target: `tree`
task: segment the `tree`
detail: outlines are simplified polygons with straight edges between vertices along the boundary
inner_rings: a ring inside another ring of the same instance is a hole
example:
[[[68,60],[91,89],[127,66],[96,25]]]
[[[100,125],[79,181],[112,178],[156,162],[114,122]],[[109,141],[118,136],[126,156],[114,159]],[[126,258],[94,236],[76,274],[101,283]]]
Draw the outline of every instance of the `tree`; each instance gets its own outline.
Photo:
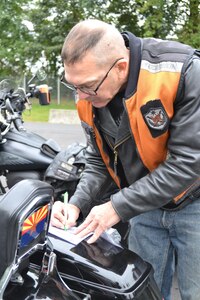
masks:
[[[27,69],[27,65],[33,65],[39,60],[43,59],[43,63],[47,63],[48,69],[50,73],[57,74],[60,64],[60,53],[65,37],[74,24],[82,20],[89,18],[95,18],[112,23],[120,30],[129,30],[141,37],[169,38],[176,39],[189,44],[195,47],[200,47],[200,25],[198,21],[200,19],[199,4],[199,0],[94,0],[33,0],[2,0],[0,3],[0,24],[1,30],[0,41],[1,45],[0,52],[0,64],[2,72],[13,73],[17,74],[20,71]],[[27,28],[25,21],[31,22],[33,29],[31,30]]]
[[[66,1],[62,0],[39,0],[34,10],[31,11],[31,20],[34,24],[35,38],[33,48],[35,59],[40,57],[42,50],[49,63],[49,69],[55,73],[57,72],[59,56],[62,46],[65,37],[72,26],[81,20],[88,18],[97,18],[115,24],[121,31],[126,30],[132,31],[137,35],[143,37],[168,38],[176,39],[177,35],[183,42],[191,40],[189,44],[195,45],[198,43],[199,33],[199,29],[195,29],[191,39],[191,31],[196,27],[197,13],[194,12],[198,10],[198,0],[172,0],[174,1],[166,0],[109,0],[111,1],[99,0],[94,1],[88,0],[70,0]],[[184,26],[186,10],[190,17]],[[182,32],[178,26],[178,23],[182,24]],[[188,2],[188,6],[184,5]]]
[[[2,12],[0,15],[0,26],[1,30],[0,41],[0,60],[1,76],[9,74],[18,74],[21,70],[25,68],[26,60],[24,59],[27,55],[29,47],[29,43],[32,38],[28,29],[23,22],[25,18],[25,7],[26,1],[18,0],[14,1],[10,0],[2,0],[0,3],[0,11]]]
[[[182,13],[183,14],[185,19],[185,23],[182,25],[180,29],[176,30],[176,31],[179,41],[189,44],[194,47],[196,48],[200,48],[200,21],[199,23],[200,17],[200,7],[199,0],[190,0],[186,1],[181,1],[184,3],[184,7]]]
[[[56,74],[58,70],[59,66],[59,57],[64,40],[67,34],[72,27],[79,21],[92,16],[99,10],[98,4],[105,1],[101,1],[71,0],[66,1],[64,0],[51,0],[49,1],[45,0],[41,0],[36,2],[35,8],[31,10],[29,16],[31,21],[34,25],[34,42],[31,48],[34,55],[35,60],[39,59],[42,52],[46,58],[48,62],[48,67],[50,72]]]

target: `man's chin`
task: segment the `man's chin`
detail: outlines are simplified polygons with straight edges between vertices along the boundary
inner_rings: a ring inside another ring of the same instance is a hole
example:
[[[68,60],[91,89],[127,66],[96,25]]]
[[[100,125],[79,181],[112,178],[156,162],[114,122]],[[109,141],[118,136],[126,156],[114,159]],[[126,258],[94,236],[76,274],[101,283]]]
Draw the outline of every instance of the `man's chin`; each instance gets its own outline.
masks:
[[[106,106],[107,105],[109,101],[102,102],[100,101],[92,101],[92,105],[97,108],[101,108]]]

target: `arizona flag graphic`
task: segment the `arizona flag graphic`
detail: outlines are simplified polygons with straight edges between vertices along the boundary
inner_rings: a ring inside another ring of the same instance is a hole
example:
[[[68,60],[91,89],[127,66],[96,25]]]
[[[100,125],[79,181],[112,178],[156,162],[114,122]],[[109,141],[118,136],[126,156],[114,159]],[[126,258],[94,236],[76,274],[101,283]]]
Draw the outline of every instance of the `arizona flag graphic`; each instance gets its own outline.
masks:
[[[39,235],[44,229],[48,214],[48,204],[47,204],[32,214],[24,221],[21,236],[21,240],[20,247],[24,247],[28,245],[32,240],[36,239]]]

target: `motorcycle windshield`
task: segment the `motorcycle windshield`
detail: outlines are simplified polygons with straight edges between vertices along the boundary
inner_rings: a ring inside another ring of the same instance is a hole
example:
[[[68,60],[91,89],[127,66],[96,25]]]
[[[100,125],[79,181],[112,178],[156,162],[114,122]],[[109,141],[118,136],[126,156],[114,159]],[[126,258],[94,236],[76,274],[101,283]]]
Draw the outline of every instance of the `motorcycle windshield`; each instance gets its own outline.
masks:
[[[12,80],[8,79],[5,79],[0,82],[0,100],[5,100],[6,96],[10,94],[10,95],[20,97],[20,95],[23,99],[26,96],[25,91],[23,88],[18,87],[16,83]]]
[[[5,100],[5,98],[8,93],[12,93],[14,91],[13,86],[13,85],[12,81],[8,79],[5,79],[1,81],[0,84],[0,100]]]

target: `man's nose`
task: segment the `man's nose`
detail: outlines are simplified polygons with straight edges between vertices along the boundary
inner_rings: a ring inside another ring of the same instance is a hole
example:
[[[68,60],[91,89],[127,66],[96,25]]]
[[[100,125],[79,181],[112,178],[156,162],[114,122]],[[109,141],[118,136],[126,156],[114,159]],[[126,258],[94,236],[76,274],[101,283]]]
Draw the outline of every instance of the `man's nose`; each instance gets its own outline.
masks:
[[[78,98],[81,99],[86,99],[90,96],[88,94],[83,92],[78,89],[77,90]]]

